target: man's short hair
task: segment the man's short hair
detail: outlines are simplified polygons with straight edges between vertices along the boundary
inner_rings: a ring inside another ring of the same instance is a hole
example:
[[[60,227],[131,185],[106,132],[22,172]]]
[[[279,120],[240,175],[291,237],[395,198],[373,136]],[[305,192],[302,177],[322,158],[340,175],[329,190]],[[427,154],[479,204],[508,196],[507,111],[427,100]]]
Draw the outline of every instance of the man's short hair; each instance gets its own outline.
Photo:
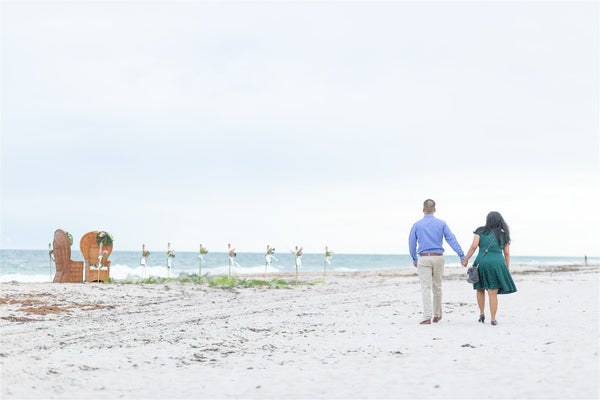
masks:
[[[428,199],[424,201],[423,206],[424,210],[429,213],[433,212],[435,209],[436,204],[434,200],[430,199]]]

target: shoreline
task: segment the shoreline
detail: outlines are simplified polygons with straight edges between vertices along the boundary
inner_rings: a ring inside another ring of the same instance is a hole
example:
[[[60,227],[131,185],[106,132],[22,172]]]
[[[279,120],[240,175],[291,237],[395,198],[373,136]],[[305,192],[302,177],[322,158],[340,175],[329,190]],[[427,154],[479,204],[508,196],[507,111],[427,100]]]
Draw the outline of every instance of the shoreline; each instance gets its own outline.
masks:
[[[297,398],[598,398],[598,294],[600,266],[511,266],[518,293],[499,297],[498,326],[477,323],[478,311],[472,286],[466,282],[466,267],[445,268],[442,322],[421,327],[420,285],[414,269],[326,273],[326,283],[306,284],[322,278],[322,272],[299,272],[300,285],[284,289],[221,287],[173,281],[154,284],[104,284],[2,283],[0,301],[1,384],[0,395],[3,399],[46,398]],[[269,276],[293,280],[296,273],[276,273]],[[476,384],[465,384],[476,371]],[[265,274],[243,275],[263,279]]]
[[[591,264],[587,265],[575,264],[543,265],[516,264],[511,266],[511,274],[517,275],[548,272],[552,273],[585,270],[591,268],[599,268],[600,264]],[[346,277],[374,274],[391,277],[399,276],[417,276],[417,272],[416,268],[397,268],[393,269],[360,270],[344,271],[326,271],[326,277]],[[267,279],[282,278],[295,278],[295,271],[290,271],[280,272],[268,272],[267,274],[259,272],[237,272],[232,274],[232,277],[263,279],[267,276]],[[460,275],[464,275],[466,281],[466,267],[458,266],[446,266],[444,270],[444,279],[460,279]],[[323,271],[307,271],[299,270],[298,274],[299,278],[310,279],[311,281],[320,280],[323,276]],[[52,284],[48,281],[42,282],[25,282],[13,280],[13,281],[0,282],[0,288],[4,285],[17,283],[22,284]],[[113,279],[111,284],[117,284],[125,282],[134,282],[141,281],[141,278],[134,278],[130,279]],[[163,279],[175,280],[186,277],[197,276],[197,274],[184,274],[180,276],[166,277],[159,277]],[[210,278],[216,278],[227,276],[227,274],[220,273],[205,275]]]

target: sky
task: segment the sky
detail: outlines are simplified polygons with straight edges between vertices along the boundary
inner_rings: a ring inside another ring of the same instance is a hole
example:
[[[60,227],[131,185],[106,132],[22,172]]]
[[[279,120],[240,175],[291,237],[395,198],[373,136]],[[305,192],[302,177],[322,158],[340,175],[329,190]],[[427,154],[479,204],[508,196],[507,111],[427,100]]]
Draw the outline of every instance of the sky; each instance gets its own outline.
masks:
[[[1,249],[45,249],[59,227],[73,234],[76,244],[87,231],[104,230],[114,235],[116,250],[166,249],[168,241],[178,251],[195,251],[201,243],[211,251],[225,251],[229,242],[241,252],[261,252],[269,245],[283,252],[300,245],[307,252],[322,252],[325,246],[339,253],[407,254],[409,229],[422,215],[422,202],[429,197],[437,202],[436,216],[446,221],[466,251],[489,211],[499,211],[510,225],[513,255],[552,256],[600,256],[599,60],[599,13],[597,1],[381,1],[289,1],[1,1],[0,244]]]

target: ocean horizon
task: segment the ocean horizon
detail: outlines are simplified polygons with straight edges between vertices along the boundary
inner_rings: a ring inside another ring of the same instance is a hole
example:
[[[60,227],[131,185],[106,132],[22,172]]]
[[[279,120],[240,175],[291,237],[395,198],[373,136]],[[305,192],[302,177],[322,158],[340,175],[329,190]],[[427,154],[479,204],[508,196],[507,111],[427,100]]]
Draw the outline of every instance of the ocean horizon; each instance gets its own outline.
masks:
[[[114,251],[109,258],[111,262],[111,278],[118,280],[135,279],[152,276],[159,277],[174,277],[199,274],[200,260],[198,252],[177,252],[171,262],[172,268],[168,269],[166,252],[151,252],[147,258],[145,270],[141,263],[141,251]],[[0,250],[0,282],[51,282],[55,273],[55,264],[51,262],[48,250],[5,250]],[[409,254],[339,254],[335,253],[326,267],[328,272],[347,272],[414,268]],[[266,268],[265,253],[241,252],[233,260],[231,270],[233,274],[257,274],[266,272],[270,273],[295,272],[295,262],[294,255],[288,252],[275,253],[275,260]],[[511,265],[585,265],[585,260],[583,256],[574,257],[564,256],[511,256]],[[220,275],[227,274],[229,270],[229,260],[226,252],[211,252],[202,256],[202,275]],[[299,272],[314,272],[323,271],[325,262],[324,253],[304,253],[302,257],[302,267]],[[446,255],[446,267],[456,267],[460,265],[459,257],[452,253]],[[83,256],[79,250],[73,249],[71,259],[75,261],[83,261]],[[600,264],[600,257],[588,257],[588,264]]]

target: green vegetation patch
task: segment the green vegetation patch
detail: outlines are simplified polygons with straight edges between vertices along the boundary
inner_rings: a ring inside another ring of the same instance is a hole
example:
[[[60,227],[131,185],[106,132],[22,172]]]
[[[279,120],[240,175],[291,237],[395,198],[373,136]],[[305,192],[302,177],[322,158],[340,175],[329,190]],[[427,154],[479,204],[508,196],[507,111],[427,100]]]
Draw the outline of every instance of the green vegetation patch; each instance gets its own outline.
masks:
[[[132,284],[162,284],[172,282],[198,284],[207,284],[212,287],[219,288],[263,288],[286,289],[292,289],[295,283],[291,281],[286,281],[280,278],[275,278],[269,281],[265,280],[240,278],[235,276],[230,278],[226,276],[218,276],[210,279],[207,275],[200,276],[195,274],[191,275],[171,278],[157,277],[151,277],[144,279],[128,279],[116,282],[111,279],[109,283]],[[299,285],[313,285],[320,282],[299,282]]]

